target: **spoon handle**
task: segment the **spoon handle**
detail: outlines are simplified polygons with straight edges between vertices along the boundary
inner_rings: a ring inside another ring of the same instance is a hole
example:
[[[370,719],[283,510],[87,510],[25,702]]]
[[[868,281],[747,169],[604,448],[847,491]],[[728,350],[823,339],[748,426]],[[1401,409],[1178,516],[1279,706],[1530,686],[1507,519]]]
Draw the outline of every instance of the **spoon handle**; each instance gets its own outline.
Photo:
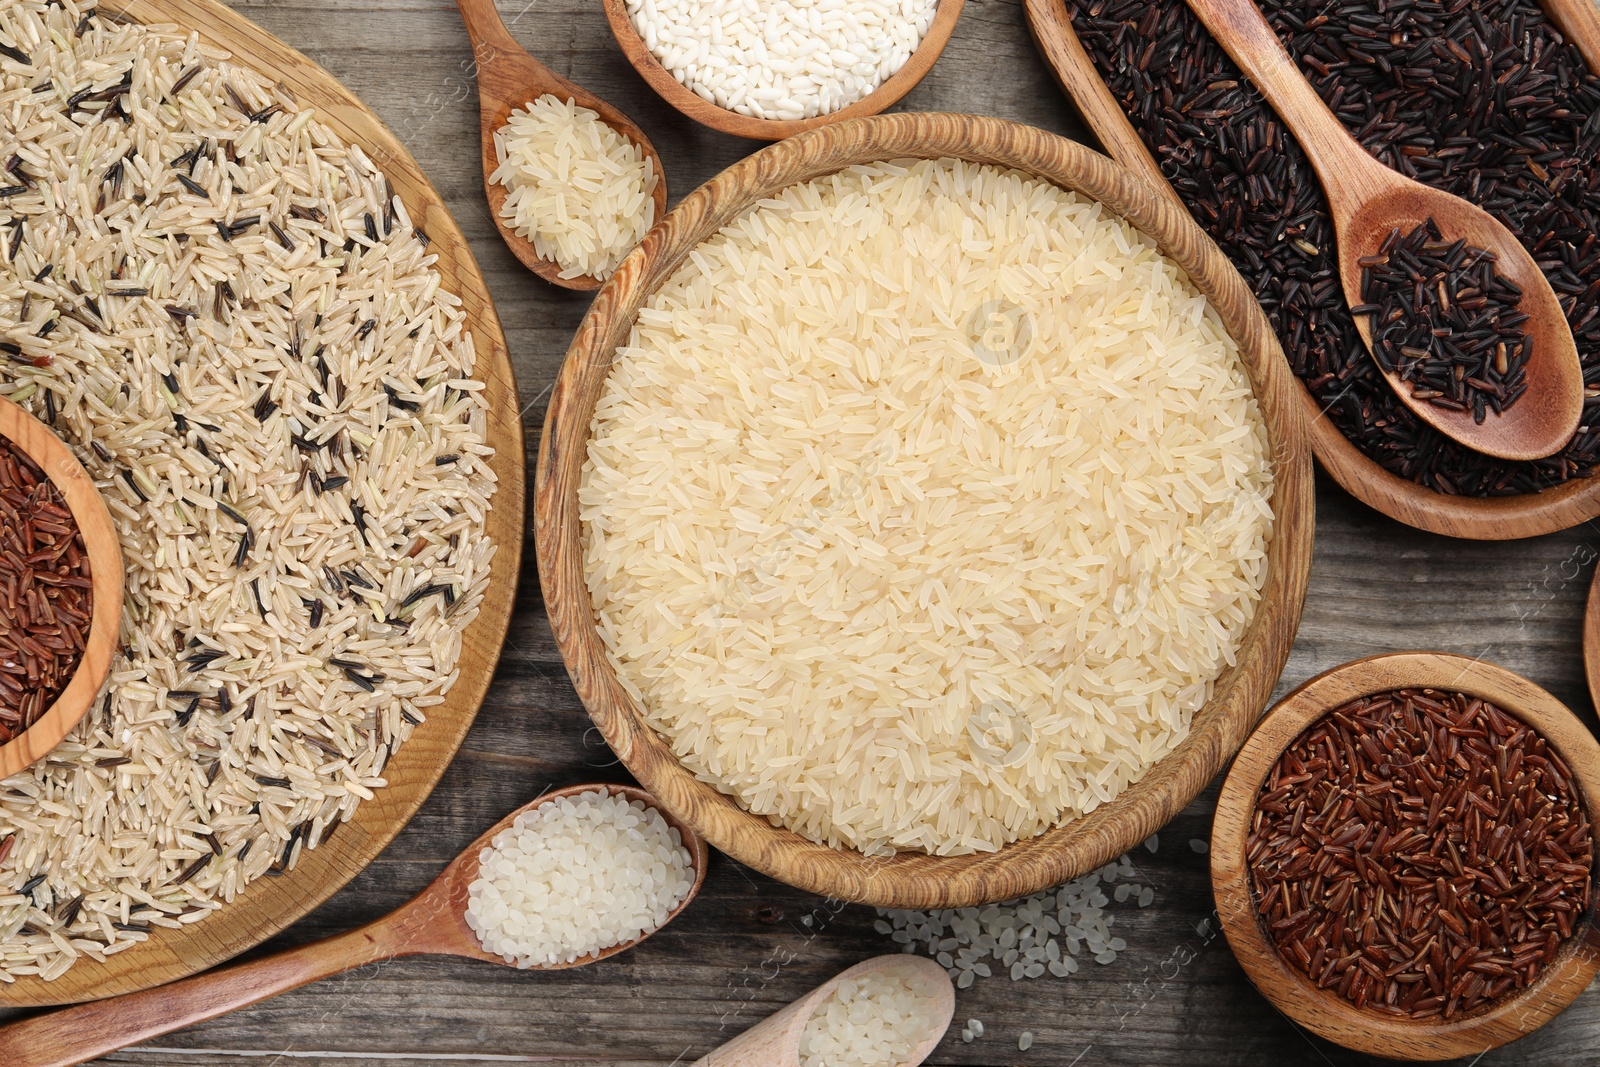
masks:
[[[474,60],[480,70],[491,63],[499,54],[522,55],[526,52],[511,35],[497,11],[493,0],[455,0],[469,35],[474,44]]]
[[[83,1063],[140,1041],[192,1025],[361,965],[422,951],[391,916],[349,933],[246,963],[225,967],[168,985],[37,1016],[0,1029],[0,1063],[10,1067],[63,1067]]]
[[[1357,193],[1345,202],[1356,202],[1385,186],[1389,171],[1359,145],[1303,75],[1253,0],[1187,0],[1189,6],[1238,66],[1273,107],[1309,157],[1331,201],[1340,193]]]

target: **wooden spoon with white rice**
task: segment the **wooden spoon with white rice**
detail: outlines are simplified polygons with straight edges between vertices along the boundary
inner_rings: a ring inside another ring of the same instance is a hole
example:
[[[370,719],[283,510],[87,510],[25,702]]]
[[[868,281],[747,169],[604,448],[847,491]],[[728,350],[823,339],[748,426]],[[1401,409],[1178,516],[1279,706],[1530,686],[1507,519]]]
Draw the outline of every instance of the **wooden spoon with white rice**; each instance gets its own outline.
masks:
[[[547,793],[501,820],[460,855],[413,901],[382,919],[348,933],[251,962],[227,966],[173,984],[46,1014],[0,1029],[0,1062],[10,1067],[70,1067],[360,966],[404,956],[448,954],[527,969],[564,969],[596,962],[631,948],[677,916],[700,891],[709,856],[705,843],[637,786],[577,785]]]

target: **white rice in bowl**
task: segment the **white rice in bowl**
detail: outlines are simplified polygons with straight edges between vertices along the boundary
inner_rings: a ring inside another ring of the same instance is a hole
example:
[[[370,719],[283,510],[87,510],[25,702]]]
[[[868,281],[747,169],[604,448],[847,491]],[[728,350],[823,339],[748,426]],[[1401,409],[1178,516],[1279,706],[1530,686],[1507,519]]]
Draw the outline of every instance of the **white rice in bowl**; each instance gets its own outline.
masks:
[[[863,165],[782,190],[700,245],[640,310],[627,345],[619,349],[595,412],[579,498],[589,587],[600,633],[621,680],[688,769],[750,810],[815,841],[877,855],[905,849],[948,855],[994,850],[1078,817],[1113,799],[1179,743],[1237,652],[1266,578],[1273,480],[1267,431],[1236,347],[1211,305],[1151,240],[1095,202],[1015,172],[948,159]]]
[[[485,437],[486,405],[460,300],[442,287],[426,243],[376,165],[289,97],[188,34],[109,21],[82,4],[14,0],[0,8],[0,39],[27,58],[0,57],[0,345],[0,392],[52,424],[95,477],[119,531],[128,576],[120,646],[103,699],[49,759],[0,783],[0,979],[61,976],[80,958],[102,959],[167,928],[203,920],[260,877],[289,870],[386,784],[385,763],[455,684],[463,632],[476,617],[495,550],[484,529],[495,484]]]

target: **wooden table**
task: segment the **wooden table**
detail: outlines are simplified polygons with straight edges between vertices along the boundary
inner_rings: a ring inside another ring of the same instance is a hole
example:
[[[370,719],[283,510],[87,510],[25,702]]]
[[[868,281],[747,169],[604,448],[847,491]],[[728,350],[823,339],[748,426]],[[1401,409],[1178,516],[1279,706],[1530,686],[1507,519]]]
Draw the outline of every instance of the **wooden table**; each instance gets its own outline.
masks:
[[[419,959],[368,968],[100,1061],[149,1067],[337,1067],[361,1060],[385,1065],[686,1064],[851,963],[897,947],[873,930],[871,909],[834,904],[770,881],[719,855],[700,899],[681,920],[636,950],[591,969],[544,974],[519,972],[462,961]],[[1215,929],[1205,859],[1189,843],[1208,836],[1214,788],[1161,831],[1158,851],[1135,849],[1134,862],[1157,898],[1149,909],[1118,907],[1116,931],[1130,946],[1114,965],[1093,964],[1069,979],[984,980],[957,996],[957,1025],[930,1062],[939,1064],[1125,1067],[1373,1063],[1301,1033],[1253,990]],[[1319,477],[1317,550],[1304,622],[1280,689],[1354,657],[1395,649],[1431,649],[1476,655],[1527,675],[1593,721],[1580,655],[1581,606],[1600,546],[1600,524],[1509,545],[1458,542],[1410,531],[1360,505]],[[501,244],[485,211],[478,163],[476,97],[466,36],[450,0],[241,0],[240,10],[326,66],[372,106],[410,147],[455,211],[489,277],[516,363],[531,448],[536,445],[548,390],[589,298],[546,286],[522,269]],[[337,897],[265,948],[302,944],[373,919],[405,901],[481,830],[548,787],[625,777],[590,725],[566,678],[549,632],[530,555],[506,652],[477,725],[429,803],[383,856]],[[613,43],[597,0],[500,0],[517,39],[559,72],[616,103],[643,125],[662,153],[674,199],[758,146],[710,132],[679,117],[632,72]],[[1032,47],[1017,0],[970,0],[945,56],[903,107],[990,113],[1078,137],[1082,129]],[[1591,989],[1554,1023],[1516,1045],[1462,1062],[1496,1066],[1593,1062],[1600,1039],[1600,994]],[[982,1018],[985,1037],[963,1045],[960,1020]],[[1035,1034],[1031,1050],[1016,1049],[1022,1030]]]

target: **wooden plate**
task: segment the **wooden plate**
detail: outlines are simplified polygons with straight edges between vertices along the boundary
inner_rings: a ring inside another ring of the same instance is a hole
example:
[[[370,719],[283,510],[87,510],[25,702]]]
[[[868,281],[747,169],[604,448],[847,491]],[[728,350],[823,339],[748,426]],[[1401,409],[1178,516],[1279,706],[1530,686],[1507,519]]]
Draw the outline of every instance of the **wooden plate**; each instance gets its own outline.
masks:
[[[523,532],[525,471],[522,428],[514,378],[498,317],[466,240],[417,163],[381,121],[327,71],[215,0],[128,0],[120,14],[144,23],[177,23],[233,54],[234,60],[287,87],[348,143],[358,144],[390,180],[416,224],[428,231],[443,285],[462,299],[489,405],[487,439],[497,449],[490,464],[499,479],[487,530],[498,546],[479,616],[465,632],[458,684],[387,764],[389,785],[363,804],[331,841],[304,853],[292,873],[259,879],[219,912],[180,930],[158,929],[145,941],[99,962],[85,958],[53,983],[27,977],[0,987],[0,1005],[11,1007],[73,1003],[134,991],[188,976],[237,955],[287,927],[337,891],[366,866],[406,824],[431,791],[459,747],[486,693],[508,626],[519,573]]]
[[[1316,986],[1286,963],[1266,936],[1256,913],[1245,862],[1246,842],[1259,790],[1280,755],[1315,719],[1353,699],[1402,687],[1428,687],[1467,693],[1489,701],[1537,729],[1564,759],[1591,824],[1600,808],[1600,745],[1570,710],[1547,691],[1511,672],[1464,656],[1428,653],[1399,653],[1370,657],[1339,666],[1304,683],[1276,705],[1241,750],[1222,788],[1214,819],[1210,856],[1217,910],[1230,945],[1254,985],[1285,1015],[1328,1040],[1374,1056],[1424,1061],[1476,1056],[1534,1031],[1563,1010],[1600,971],[1600,931],[1592,892],[1590,909],[1532,985],[1477,1012],[1438,1022],[1400,1019],[1365,1011]]]
[[[1312,447],[1318,460],[1340,485],[1367,505],[1407,525],[1448,536],[1484,540],[1505,540],[1534,536],[1568,528],[1600,515],[1600,477],[1577,478],[1541,492],[1506,497],[1478,498],[1439,493],[1389,472],[1361,452],[1323,414],[1319,404],[1297,376],[1293,375],[1308,424]],[[1027,18],[1039,49],[1084,120],[1110,154],[1175,203],[1181,203],[1076,36],[1064,0],[1025,0]],[[1592,70],[1600,71],[1600,10],[1592,0],[1540,0],[1541,6],[1561,31],[1579,47]]]
[[[848,119],[876,115],[896,103],[921,81],[942,53],[951,36],[962,11],[964,0],[939,0],[933,23],[904,66],[864,98],[844,108],[808,119],[776,120],[744,115],[709,102],[684,85],[657,60],[634,25],[626,9],[626,0],[602,0],[607,19],[623,54],[653,89],[686,116],[720,132],[751,139],[776,141],[813,128]]]
[[[610,747],[648,790],[716,847],[773,877],[810,891],[849,901],[905,908],[957,907],[1023,896],[1105,864],[1151,834],[1202,790],[1249,733],[1283,668],[1303,606],[1313,537],[1312,479],[1305,431],[1288,366],[1277,354],[1264,316],[1236,270],[1188,216],[1106,157],[1042,130],[992,118],[956,114],[902,113],[829,124],[766,148],[702,185],[651,231],[597,296],[570,349],[550,400],[536,473],[535,515],[540,575],[553,630],[573,683]],[[577,495],[593,412],[618,345],[625,342],[639,306],[680,265],[695,246],[761,199],[795,183],[868,161],[949,156],[1021,170],[1099,201],[1153,238],[1211,300],[1239,347],[1267,426],[1273,457],[1275,527],[1262,599],[1232,668],[1220,675],[1212,700],[1194,716],[1190,736],[1117,799],[1066,825],[987,854],[949,857],[906,852],[889,859],[818,845],[745,810],[684,768],[620,683],[600,640],[584,575]]]

